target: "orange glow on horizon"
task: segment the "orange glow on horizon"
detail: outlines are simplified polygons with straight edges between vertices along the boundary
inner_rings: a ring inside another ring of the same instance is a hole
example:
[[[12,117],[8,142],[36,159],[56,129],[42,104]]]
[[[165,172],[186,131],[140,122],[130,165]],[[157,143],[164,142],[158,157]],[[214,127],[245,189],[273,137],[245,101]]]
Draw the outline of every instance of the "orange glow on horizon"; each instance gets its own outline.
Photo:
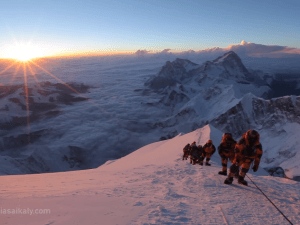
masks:
[[[19,61],[23,61],[24,62],[34,58],[40,57],[44,57],[46,54],[46,53],[45,49],[41,48],[40,46],[32,45],[29,43],[26,44],[22,43],[15,43],[13,44],[4,46],[4,47],[1,52],[1,58],[15,59]]]
[[[65,58],[74,58],[89,57],[104,56],[123,55],[131,55],[135,53],[137,51],[76,51],[72,52],[63,52],[55,53],[51,55],[42,55],[34,57],[27,56],[23,56],[23,53],[20,53],[20,56],[17,56],[13,57],[12,54],[1,54],[0,56],[0,60],[11,60],[23,62],[26,62],[30,60],[33,61],[44,59],[48,59]]]

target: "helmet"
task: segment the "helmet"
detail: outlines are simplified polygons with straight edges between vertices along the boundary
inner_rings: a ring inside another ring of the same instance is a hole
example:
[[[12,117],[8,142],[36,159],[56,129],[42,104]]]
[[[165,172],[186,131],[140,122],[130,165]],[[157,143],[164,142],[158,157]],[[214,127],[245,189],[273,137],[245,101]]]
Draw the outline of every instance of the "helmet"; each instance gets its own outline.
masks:
[[[207,142],[208,144],[212,144],[212,140],[208,140]]]
[[[225,133],[224,132],[223,137],[232,137],[232,134],[230,133]]]
[[[257,131],[255,130],[250,129],[250,131],[249,129],[246,133],[246,139],[250,142],[248,143],[253,144],[257,141],[258,141],[259,137],[259,135]]]
[[[195,140],[192,144],[196,144]]]
[[[223,141],[222,139],[223,143],[225,141],[229,142],[227,141],[232,141],[233,140],[232,135],[231,133],[224,133],[223,136]]]

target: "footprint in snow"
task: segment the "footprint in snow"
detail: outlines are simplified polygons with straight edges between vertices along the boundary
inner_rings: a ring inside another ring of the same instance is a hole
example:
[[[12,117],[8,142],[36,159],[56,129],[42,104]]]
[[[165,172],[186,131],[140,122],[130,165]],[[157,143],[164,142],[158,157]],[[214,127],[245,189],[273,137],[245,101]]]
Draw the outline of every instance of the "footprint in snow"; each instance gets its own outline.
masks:
[[[143,204],[143,203],[139,201],[137,202],[132,206],[142,206]]]
[[[45,224],[45,225],[49,225],[54,224],[55,221],[50,221]]]

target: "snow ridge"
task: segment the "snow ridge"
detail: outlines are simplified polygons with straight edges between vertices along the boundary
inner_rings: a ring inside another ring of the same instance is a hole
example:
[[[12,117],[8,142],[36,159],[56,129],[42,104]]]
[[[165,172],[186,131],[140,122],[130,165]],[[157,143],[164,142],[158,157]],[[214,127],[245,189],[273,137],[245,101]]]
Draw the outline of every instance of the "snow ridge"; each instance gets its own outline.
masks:
[[[229,185],[223,184],[225,177],[217,174],[220,169],[220,157],[215,154],[211,167],[196,165],[191,165],[188,161],[182,160],[182,149],[186,143],[195,141],[199,144],[204,144],[209,137],[215,143],[220,141],[222,133],[210,124],[193,132],[177,136],[171,139],[150,144],[141,148],[126,156],[95,169],[70,172],[28,175],[2,176],[0,178],[3,185],[2,204],[9,208],[24,206],[31,208],[40,208],[40,201],[52,212],[41,216],[22,216],[2,214],[2,223],[25,224],[62,224],[66,225],[78,223],[94,224],[100,222],[106,224],[224,224],[224,214],[229,224],[285,224],[286,220],[282,216],[261,194],[251,182],[248,186],[243,186],[236,183]],[[294,224],[300,220],[300,194],[297,182],[269,176],[259,176],[260,167],[257,173],[249,175],[255,182],[274,202]]]

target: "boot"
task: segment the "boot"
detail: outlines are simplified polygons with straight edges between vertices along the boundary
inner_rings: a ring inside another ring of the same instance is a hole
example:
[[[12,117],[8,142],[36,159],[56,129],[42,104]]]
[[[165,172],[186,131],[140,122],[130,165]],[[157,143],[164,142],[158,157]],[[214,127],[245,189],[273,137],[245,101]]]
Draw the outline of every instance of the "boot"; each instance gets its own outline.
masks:
[[[218,174],[222,175],[227,176],[227,171],[220,171]]]
[[[233,180],[233,177],[229,177],[225,179],[224,184],[232,184]]]
[[[207,166],[211,166],[211,164],[207,162],[206,163],[205,165]]]
[[[199,165],[203,166],[203,162],[201,161],[200,160]]]
[[[238,183],[240,184],[244,184],[242,185],[248,186],[247,181],[244,180],[244,177],[240,176],[238,178]]]
[[[238,179],[239,177],[239,172],[238,170],[235,174],[235,178]]]

